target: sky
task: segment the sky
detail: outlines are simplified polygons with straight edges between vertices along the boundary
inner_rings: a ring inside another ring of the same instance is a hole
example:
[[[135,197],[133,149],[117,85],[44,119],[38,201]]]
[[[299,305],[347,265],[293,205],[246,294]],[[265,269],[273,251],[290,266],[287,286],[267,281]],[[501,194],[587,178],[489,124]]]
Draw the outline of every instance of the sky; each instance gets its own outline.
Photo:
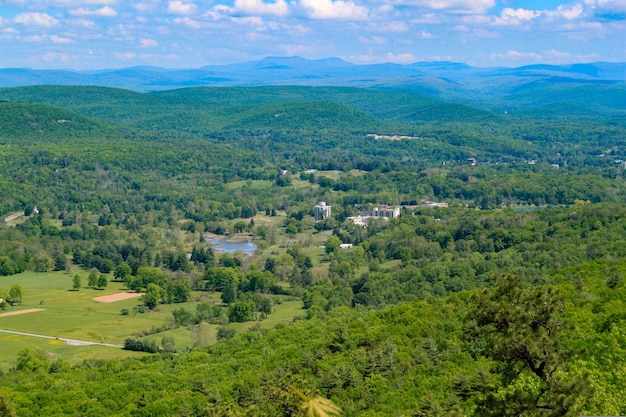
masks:
[[[0,68],[73,69],[80,70],[129,67],[147,65],[169,68],[189,68],[251,61],[270,56],[299,56],[309,59],[337,57],[356,64],[391,62],[405,64],[422,61],[447,61],[462,62],[479,67],[505,66],[510,67],[541,63],[554,64],[606,61],[626,62],[626,0],[243,0],[0,0]]]

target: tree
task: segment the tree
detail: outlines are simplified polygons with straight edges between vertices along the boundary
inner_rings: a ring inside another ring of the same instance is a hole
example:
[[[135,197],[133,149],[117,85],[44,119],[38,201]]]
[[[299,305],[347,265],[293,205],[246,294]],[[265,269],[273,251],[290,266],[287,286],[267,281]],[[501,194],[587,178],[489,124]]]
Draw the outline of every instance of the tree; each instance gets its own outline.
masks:
[[[328,254],[333,253],[338,249],[342,242],[341,241],[338,237],[333,235],[328,238],[325,244],[325,252]]]
[[[157,284],[151,283],[147,286],[144,296],[143,294],[143,299],[144,303],[149,309],[153,309],[157,307],[161,303],[165,300],[166,294],[165,290]]]
[[[60,250],[59,250],[55,252],[54,257],[54,270],[57,271],[62,271],[66,269],[67,265],[67,259],[65,254]]]
[[[81,286],[81,278],[77,273],[73,278],[73,290],[76,291],[80,290]]]
[[[106,276],[104,274],[100,274],[97,281],[97,287],[100,288],[106,288],[108,284],[108,280]]]
[[[88,277],[88,281],[87,283],[89,287],[95,288],[97,285],[98,279],[98,275],[96,271],[94,270],[93,270],[89,273]]]
[[[559,318],[563,305],[563,300],[552,287],[521,288],[516,277],[508,275],[499,280],[494,289],[485,289],[474,301],[475,307],[469,316],[470,336],[483,355],[492,360],[493,365],[488,374],[481,374],[471,382],[466,381],[458,385],[464,396],[474,396],[477,404],[476,414],[483,416],[570,416],[577,415],[578,400],[588,387],[583,378],[568,373],[567,361],[574,353],[560,342],[560,334],[567,329]]]
[[[333,401],[320,396],[312,397],[307,396],[297,389],[293,389],[302,400],[299,408],[304,411],[307,417],[327,417],[335,415],[340,415],[342,411]]]
[[[15,284],[10,287],[9,292],[9,298],[11,302],[15,303],[19,303],[22,301],[23,295],[23,291],[22,287],[18,284]]]
[[[250,320],[252,317],[253,309],[252,305],[248,302],[244,301],[240,301],[233,304],[229,307],[228,317],[230,322],[244,322]]]
[[[128,263],[124,262],[121,262],[116,268],[114,272],[114,276],[115,280],[119,281],[123,281],[126,282],[129,277],[130,277],[132,273],[132,269]]]
[[[46,353],[42,350],[35,350],[28,348],[24,348],[19,351],[17,355],[18,356],[17,361],[16,369],[22,371],[34,372],[43,370],[47,371],[50,365],[50,361]]]

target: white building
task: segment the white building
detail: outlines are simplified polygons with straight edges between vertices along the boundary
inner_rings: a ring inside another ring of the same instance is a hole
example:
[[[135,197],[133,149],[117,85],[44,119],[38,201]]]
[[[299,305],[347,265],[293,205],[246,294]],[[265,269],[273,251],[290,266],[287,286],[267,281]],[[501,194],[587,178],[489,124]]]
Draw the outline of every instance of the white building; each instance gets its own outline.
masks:
[[[314,208],[314,212],[315,222],[320,222],[330,217],[331,215],[331,206],[326,204],[325,202],[321,202],[316,206]]]

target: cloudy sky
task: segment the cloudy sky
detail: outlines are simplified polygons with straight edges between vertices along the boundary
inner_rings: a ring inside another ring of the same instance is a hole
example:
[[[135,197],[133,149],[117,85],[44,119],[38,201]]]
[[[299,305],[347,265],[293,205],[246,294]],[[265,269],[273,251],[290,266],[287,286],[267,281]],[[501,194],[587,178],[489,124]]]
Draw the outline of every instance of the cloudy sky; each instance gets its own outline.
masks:
[[[116,68],[143,65],[152,65],[170,68],[195,68],[207,65],[249,61],[268,56],[300,56],[310,59],[338,57],[353,63],[372,63],[387,62],[406,63],[441,60],[463,62],[476,66],[517,66],[535,63],[563,63],[605,61],[626,61],[626,0],[251,0],[0,0],[0,67],[63,68],[81,69]]]

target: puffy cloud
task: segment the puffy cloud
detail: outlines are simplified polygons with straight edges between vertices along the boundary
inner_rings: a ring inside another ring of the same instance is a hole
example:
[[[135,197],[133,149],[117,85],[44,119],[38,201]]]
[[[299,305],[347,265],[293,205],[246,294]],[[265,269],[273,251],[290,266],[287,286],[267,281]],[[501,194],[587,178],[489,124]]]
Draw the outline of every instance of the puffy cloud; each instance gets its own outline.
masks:
[[[347,1],[339,0],[335,1],[331,0],[301,0],[300,3],[303,8],[307,11],[309,17],[313,19],[346,20],[364,20],[368,18],[369,11],[367,7],[357,5],[351,1]]]
[[[392,4],[412,6],[438,10],[447,10],[458,13],[484,13],[495,6],[495,0],[387,0],[387,2]]]
[[[140,47],[145,48],[155,47],[159,45],[157,41],[153,39],[145,39],[145,38],[140,40]]]
[[[75,16],[93,16],[110,17],[114,17],[118,15],[117,11],[109,6],[104,6],[103,8],[97,9],[80,8],[71,10],[69,12],[70,15]]]
[[[168,12],[172,14],[185,15],[191,15],[197,13],[198,7],[193,3],[185,3],[179,0],[168,1]]]
[[[386,56],[386,60],[389,62],[396,63],[407,64],[416,62],[418,60],[413,54],[409,53],[403,53],[396,55],[392,53],[388,53]]]
[[[136,54],[131,52],[117,52],[119,53],[115,53],[115,56],[120,59],[125,60],[131,60],[135,58],[136,58]]]
[[[539,54],[534,52],[521,52],[514,50],[509,50],[504,56],[510,58],[528,60],[528,59],[535,60],[541,60],[542,58],[543,57]]]
[[[14,19],[15,22],[29,26],[34,25],[36,26],[51,27],[55,26],[58,22],[58,20],[51,16],[45,13],[35,12],[25,12],[27,13],[18,14]]]
[[[524,9],[520,9],[504,8],[498,18],[497,16],[493,24],[498,25],[519,25],[523,22],[532,20],[540,16],[542,13],[541,11],[537,11]]]
[[[622,13],[626,12],[626,0],[585,0],[584,3],[592,8],[597,8],[604,12],[615,13]]]
[[[277,0],[271,3],[267,3],[262,0],[236,0],[233,7],[228,9],[230,13],[253,15],[265,15],[284,16],[289,13],[289,7],[285,0]]]
[[[551,18],[571,20],[579,18],[583,15],[584,9],[582,5],[578,4],[567,7],[562,5],[558,6],[555,10],[551,11],[547,11],[545,14]]]
[[[130,6],[137,10],[141,12],[149,11],[154,10],[159,6],[160,0],[156,0],[151,1],[145,1],[135,2]]]

